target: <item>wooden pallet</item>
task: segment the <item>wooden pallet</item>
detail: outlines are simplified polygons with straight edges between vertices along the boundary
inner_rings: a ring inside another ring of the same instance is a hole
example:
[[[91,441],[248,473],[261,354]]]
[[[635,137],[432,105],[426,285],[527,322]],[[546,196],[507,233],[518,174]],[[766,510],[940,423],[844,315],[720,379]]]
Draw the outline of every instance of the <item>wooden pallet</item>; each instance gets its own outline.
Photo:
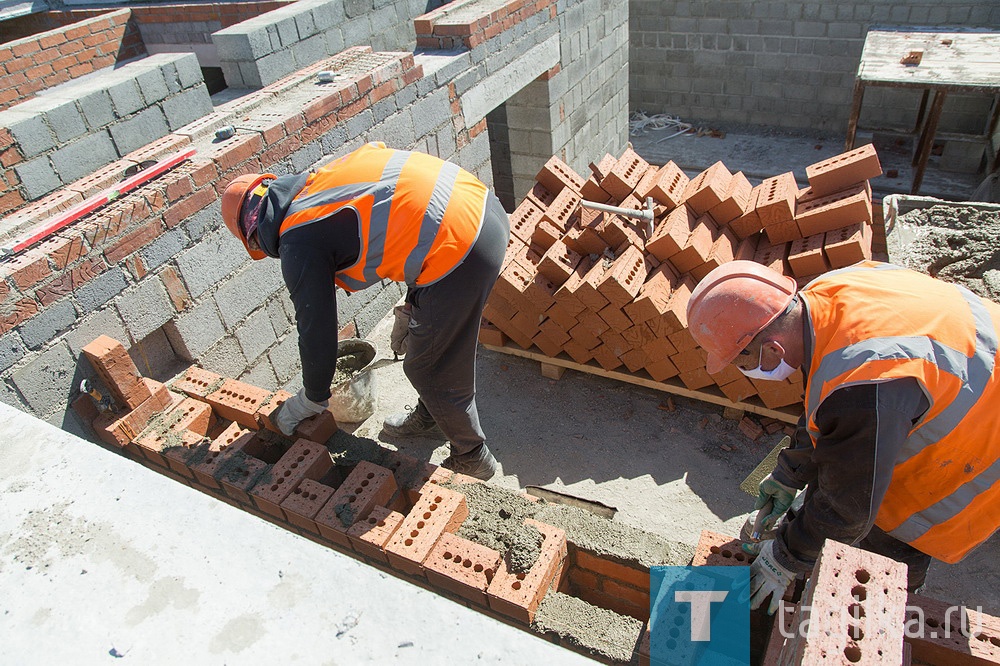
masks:
[[[776,419],[791,424],[796,424],[802,412],[802,405],[792,405],[776,409],[767,408],[755,397],[747,402],[736,402],[729,399],[715,387],[695,391],[686,387],[678,380],[674,379],[659,382],[651,378],[616,370],[609,371],[594,363],[580,364],[564,354],[554,357],[547,356],[535,347],[527,350],[509,342],[502,347],[479,342],[484,348],[501,353],[537,361],[541,364],[541,375],[551,379],[560,379],[567,368],[673,394]]]

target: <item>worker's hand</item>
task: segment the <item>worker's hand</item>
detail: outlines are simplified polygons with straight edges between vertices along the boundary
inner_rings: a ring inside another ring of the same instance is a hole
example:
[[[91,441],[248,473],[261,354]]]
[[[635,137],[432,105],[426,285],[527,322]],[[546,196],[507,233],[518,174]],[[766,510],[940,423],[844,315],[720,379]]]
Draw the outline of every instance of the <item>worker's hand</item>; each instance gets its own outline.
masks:
[[[760,607],[770,594],[771,599],[767,611],[769,615],[773,615],[790,585],[794,582],[796,574],[786,569],[776,562],[773,554],[774,540],[763,542],[759,553],[750,568],[751,574],[750,590],[751,594],[750,604],[751,610]]]
[[[410,317],[411,310],[409,304],[394,306],[394,320],[390,338],[390,348],[396,356],[405,355],[407,350],[407,339],[409,332]]]
[[[779,519],[788,511],[796,495],[797,490],[778,481],[770,474],[759,483],[759,495],[755,502],[754,509],[759,510],[770,504],[770,511],[759,522],[760,532],[766,532],[774,528]]]
[[[278,411],[275,421],[280,431],[287,436],[291,436],[297,426],[302,420],[319,413],[326,409],[329,404],[328,400],[321,403],[314,402],[306,397],[304,387],[298,393],[283,403]]]

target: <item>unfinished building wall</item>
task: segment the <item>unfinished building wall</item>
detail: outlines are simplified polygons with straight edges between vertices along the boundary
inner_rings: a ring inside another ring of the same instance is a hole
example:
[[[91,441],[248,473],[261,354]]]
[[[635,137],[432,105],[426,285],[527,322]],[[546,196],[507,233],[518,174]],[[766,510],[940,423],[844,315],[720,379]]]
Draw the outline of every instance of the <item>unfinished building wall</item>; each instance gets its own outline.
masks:
[[[841,132],[846,131],[852,97],[852,88],[865,37],[871,27],[938,26],[945,30],[1000,25],[1000,5],[960,0],[901,2],[786,2],[726,0],[710,3],[687,0],[631,0],[631,108],[649,113],[669,113],[685,120]],[[862,125],[913,127],[920,103],[920,92],[871,87],[866,91]],[[946,101],[939,130],[981,133],[986,123],[991,99],[954,95]]]

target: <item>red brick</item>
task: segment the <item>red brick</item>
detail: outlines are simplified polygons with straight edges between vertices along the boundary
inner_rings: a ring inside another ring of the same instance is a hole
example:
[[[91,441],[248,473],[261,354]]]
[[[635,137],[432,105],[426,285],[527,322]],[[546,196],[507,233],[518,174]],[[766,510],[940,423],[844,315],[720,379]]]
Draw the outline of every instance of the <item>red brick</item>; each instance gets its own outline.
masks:
[[[757,201],[762,187],[759,185],[752,189],[745,213],[741,216],[729,222],[729,228],[741,239],[745,239],[750,237],[763,229],[763,224],[756,209]]]
[[[192,302],[191,296],[174,267],[168,265],[159,275],[174,308],[177,312],[181,312],[187,308]]]
[[[112,416],[106,425],[100,428],[94,426],[103,441],[119,446],[124,446],[135,439],[147,426],[149,422],[157,413],[171,405],[173,401],[171,393],[165,385],[150,379],[144,379],[150,391],[150,397],[145,400],[124,416],[115,420]]]
[[[714,381],[704,368],[699,368],[685,372],[681,372],[678,377],[685,386],[687,388],[691,390],[699,390],[714,385]]]
[[[44,241],[38,246],[39,250],[45,253],[52,262],[57,270],[63,270],[70,264],[86,255],[86,250],[82,237],[75,236],[56,236]]]
[[[716,223],[724,225],[744,215],[748,209],[753,188],[743,172],[736,172],[731,178],[726,190],[725,194],[720,203],[712,207],[708,212]]]
[[[831,268],[839,268],[848,266],[863,260],[872,259],[872,225],[860,222],[840,229],[826,232],[824,239],[824,251]]]
[[[986,666],[1000,663],[1000,619],[970,608],[966,609],[970,636],[963,635],[961,628],[961,612],[959,604],[944,602],[920,595],[910,594],[907,599],[906,616],[906,634],[904,639],[912,649],[913,661],[937,666]]]
[[[443,533],[423,563],[428,581],[435,586],[452,592],[467,599],[480,606],[487,606],[486,590],[500,566],[501,553],[453,534]]]
[[[572,215],[577,211],[580,205],[580,195],[574,190],[568,187],[557,193],[551,204],[546,207],[543,213],[542,219],[550,222],[561,234],[568,229]]]
[[[280,505],[304,479],[319,480],[333,467],[333,461],[328,451],[323,445],[300,438],[273,466],[268,477],[260,479],[251,492],[252,501],[260,510],[280,518],[284,517]]]
[[[689,273],[695,268],[706,262],[713,246],[715,233],[717,229],[710,217],[706,215],[698,219],[693,230],[684,243],[682,248],[668,259],[679,274]]]
[[[497,347],[503,347],[506,342],[506,336],[500,329],[487,321],[481,322],[478,339],[481,344]]]
[[[259,408],[256,414],[256,419],[260,427],[278,434],[282,434],[273,420],[277,411],[284,402],[293,396],[288,391],[280,390],[270,396]]]
[[[539,210],[544,210],[555,200],[555,194],[551,192],[546,188],[537,182],[526,196]]]
[[[250,504],[250,492],[260,479],[267,476],[272,466],[257,458],[240,452],[236,452],[224,461],[217,473],[217,478],[224,492],[231,498],[242,504]]]
[[[632,192],[646,171],[649,165],[629,146],[607,174],[600,182],[601,188],[610,194],[612,198],[621,201],[627,198]]]
[[[632,301],[624,306],[624,311],[635,324],[641,324],[655,317],[662,316],[667,310],[667,306],[674,288],[678,281],[678,275],[668,263],[663,263],[648,274],[647,278]]]
[[[681,250],[697,225],[697,219],[691,209],[685,205],[681,205],[676,208],[655,228],[652,236],[646,244],[646,251],[660,261],[668,260]]]
[[[692,562],[692,566],[744,566],[749,564],[749,557],[742,551],[740,539],[720,534],[706,530],[702,530]]]
[[[0,268],[4,276],[9,276],[18,289],[24,291],[43,280],[52,273],[47,256],[36,249],[32,249],[17,255],[3,262]]]
[[[391,471],[367,461],[362,461],[351,472],[340,487],[315,517],[321,533],[324,537],[345,547],[351,547],[345,532],[356,522],[365,519],[375,506],[386,506],[397,490],[396,482]]]
[[[542,217],[543,210],[529,199],[526,198],[521,202],[510,216],[510,229],[512,237],[515,237],[526,243],[530,242],[535,228]]]
[[[678,375],[678,371],[669,358],[665,358],[654,359],[645,366],[645,371],[656,381],[662,382]]]
[[[756,390],[751,382],[745,377],[742,376],[724,384],[720,384],[716,382],[724,395],[730,400],[734,402],[742,402],[755,395]]]
[[[528,572],[518,573],[511,572],[506,563],[503,563],[487,589],[487,593],[490,609],[526,624],[532,622],[539,603],[548,591],[557,573],[561,570],[567,554],[565,534],[563,530],[531,519],[526,519],[525,524],[533,526],[541,532],[544,539],[538,559]]]
[[[152,395],[150,391],[125,348],[121,343],[106,335],[101,335],[81,349],[119,406],[135,409]]]
[[[649,267],[641,251],[635,247],[630,245],[614,262],[602,277],[597,289],[609,303],[619,309],[635,299],[646,279]],[[619,328],[627,328],[627,325]]]
[[[606,153],[598,162],[593,162],[588,165],[594,177],[599,181],[600,181],[607,177],[608,175],[615,166],[618,161],[611,155]]]
[[[124,236],[117,242],[104,250],[104,254],[107,261],[112,264],[116,264],[135,251],[147,245],[162,234],[164,230],[159,219],[153,219],[141,225],[135,230]]]
[[[656,178],[649,194],[657,202],[672,209],[678,206],[682,203],[686,189],[690,180],[675,163],[669,161],[656,172]]]
[[[257,435],[255,431],[242,429],[239,424],[234,422],[221,433],[205,448],[189,458],[188,463],[198,482],[208,488],[221,488],[214,477],[220,466],[231,454],[249,444]]]
[[[255,429],[259,426],[256,419],[257,411],[270,395],[266,390],[232,379],[225,379],[221,386],[215,391],[205,397],[206,402],[212,405],[219,417],[240,423],[244,428]]]
[[[536,180],[552,193],[557,194],[564,188],[568,187],[578,196],[583,183],[584,179],[557,156],[552,156],[543,166],[536,176]]]
[[[314,519],[316,515],[334,493],[335,489],[316,480],[306,478],[301,481],[281,503],[281,509],[286,520],[296,526],[314,534],[319,534],[319,529]]]
[[[563,242],[556,240],[543,256],[538,266],[538,271],[555,286],[561,286],[574,272],[582,257],[568,248]]]
[[[872,144],[868,144],[820,162],[811,165],[806,168],[806,175],[813,193],[817,196],[833,193],[846,188],[850,186],[881,175],[882,171],[876,151]]]
[[[469,513],[463,494],[429,483],[424,488],[418,500],[402,522],[398,530],[386,544],[385,549],[390,565],[405,573],[418,576],[423,575],[423,563],[437,541],[444,532],[454,533],[461,525]]]
[[[399,527],[404,518],[403,514],[382,506],[375,506],[366,519],[358,521],[347,530],[347,535],[351,545],[355,551],[366,557],[388,564],[388,559],[384,550],[385,545],[390,539]]]
[[[187,479],[193,479],[194,475],[185,463],[193,451],[206,444],[206,438],[202,434],[183,429],[171,429],[167,431],[152,429],[146,432],[135,440],[135,444],[146,458],[164,467],[168,467]]]
[[[691,271],[692,277],[700,282],[710,271],[734,259],[736,252],[741,244],[734,233],[729,228],[721,228],[710,249],[705,262]]]
[[[788,260],[789,267],[795,277],[813,276],[825,272],[830,269],[823,251],[823,244],[825,236],[822,232],[805,238],[792,241],[789,251]]]
[[[210,393],[216,390],[225,381],[223,376],[195,366],[190,366],[181,377],[171,384],[170,388],[176,391],[182,392],[188,396],[202,400]]]
[[[607,578],[622,582],[635,587],[649,589],[649,570],[638,568],[602,557],[584,550],[577,550],[575,554],[575,561],[576,565],[592,572],[603,578]]]
[[[679,372],[684,373],[696,370],[700,368],[704,368],[706,364],[707,352],[703,349],[699,347],[693,348],[678,352],[670,356],[670,360],[677,368]]]
[[[769,227],[784,223],[794,218],[795,212],[795,202],[798,192],[798,188],[792,171],[766,179],[760,184],[755,205],[756,211],[765,230]]]
[[[872,223],[872,214],[871,191],[866,181],[861,185],[829,195],[798,204],[795,218],[801,234],[805,236],[833,230],[860,221]]]
[[[787,259],[789,251],[789,243],[782,243],[780,244],[760,244],[754,256],[753,260],[781,274],[791,276],[791,270],[787,264]]]
[[[82,262],[75,268],[64,272],[44,286],[36,288],[35,295],[44,306],[50,304],[71,293],[108,269],[106,262],[102,258],[96,257]]]
[[[298,424],[293,433],[298,437],[325,444],[338,430],[338,425],[331,411],[328,409],[320,413],[305,419]]]
[[[692,179],[685,188],[684,203],[697,215],[703,214],[721,203],[726,196],[728,187],[733,176],[721,161],[718,161]]]
[[[800,607],[796,605],[794,609],[788,610],[780,609],[775,617],[774,621],[765,650],[761,666],[780,666],[782,653],[791,643],[794,639],[795,629],[798,625],[797,616]]]
[[[755,421],[749,417],[744,416],[741,420],[738,427],[741,432],[750,439],[755,441],[761,437],[764,433],[763,428]]]
[[[597,179],[593,175],[585,180],[580,190],[580,194],[583,199],[599,203],[608,203],[612,196],[601,188]]]

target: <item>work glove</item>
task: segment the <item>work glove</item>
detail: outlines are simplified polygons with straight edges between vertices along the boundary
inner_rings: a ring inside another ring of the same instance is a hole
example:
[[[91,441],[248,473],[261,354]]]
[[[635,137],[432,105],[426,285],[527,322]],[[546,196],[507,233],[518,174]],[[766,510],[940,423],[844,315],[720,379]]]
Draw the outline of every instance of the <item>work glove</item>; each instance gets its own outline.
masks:
[[[304,387],[298,393],[283,403],[279,409],[275,421],[280,431],[287,436],[291,436],[299,423],[303,420],[325,410],[329,405],[329,399],[320,403],[314,402],[306,397]]]
[[[763,516],[755,525],[755,531],[766,532],[774,528],[779,519],[787,512],[796,496],[797,490],[776,480],[770,473],[759,484],[759,495],[755,502],[754,509],[759,511],[758,517]]]
[[[394,306],[394,320],[390,338],[390,348],[396,356],[405,355],[407,351],[407,341],[409,330],[411,308],[409,304]]]
[[[766,598],[770,595],[771,599],[767,611],[769,615],[773,615],[789,587],[794,581],[796,577],[795,573],[786,569],[776,561],[773,552],[775,541],[771,540],[762,543],[759,553],[750,568],[750,605],[751,611],[761,606]]]

